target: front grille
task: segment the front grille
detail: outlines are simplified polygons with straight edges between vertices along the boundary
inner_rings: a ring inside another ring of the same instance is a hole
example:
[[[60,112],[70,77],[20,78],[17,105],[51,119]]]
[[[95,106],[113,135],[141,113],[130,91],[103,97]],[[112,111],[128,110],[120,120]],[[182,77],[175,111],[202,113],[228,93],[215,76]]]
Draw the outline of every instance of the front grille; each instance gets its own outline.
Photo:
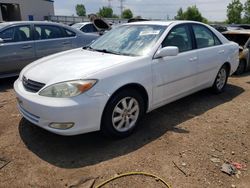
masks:
[[[34,93],[39,91],[39,90],[45,86],[45,84],[43,83],[38,82],[28,79],[24,76],[23,77],[22,82],[24,87],[27,91],[34,92]]]

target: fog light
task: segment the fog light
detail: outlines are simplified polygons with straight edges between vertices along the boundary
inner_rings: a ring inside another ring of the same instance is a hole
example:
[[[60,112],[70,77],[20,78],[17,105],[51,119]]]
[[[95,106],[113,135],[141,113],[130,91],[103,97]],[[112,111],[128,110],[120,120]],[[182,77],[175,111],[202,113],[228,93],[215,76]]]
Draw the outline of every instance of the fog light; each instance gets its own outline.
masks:
[[[72,128],[74,125],[74,123],[51,123],[50,122],[49,127],[56,129],[59,129],[64,130]]]

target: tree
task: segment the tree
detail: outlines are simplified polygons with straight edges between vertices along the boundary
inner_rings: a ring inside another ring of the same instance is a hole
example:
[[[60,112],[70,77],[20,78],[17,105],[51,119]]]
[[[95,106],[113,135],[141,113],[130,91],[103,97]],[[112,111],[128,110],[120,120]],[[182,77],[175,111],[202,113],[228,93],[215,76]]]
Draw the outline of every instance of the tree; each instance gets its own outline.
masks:
[[[245,22],[243,23],[248,23],[249,25],[250,21],[250,0],[247,0],[244,5],[244,13],[245,13],[243,21]]]
[[[177,11],[177,15],[173,18],[176,20],[185,20],[184,13],[183,14],[183,9],[181,8]]]
[[[237,24],[241,23],[242,22],[242,18],[241,15],[243,10],[243,6],[241,2],[239,1],[241,0],[232,0],[232,1],[227,7],[227,18],[228,18],[227,22],[230,24],[234,23]]]
[[[113,12],[112,8],[108,7],[102,7],[101,9],[100,7],[98,14],[97,12],[98,16],[108,18],[112,18],[113,16]]]
[[[189,6],[185,12],[183,12],[182,8],[179,9],[176,16],[175,17],[176,20],[189,20],[203,22],[207,23],[208,22],[206,18],[203,17],[199,10],[196,6],[190,6],[190,8]]]
[[[131,19],[133,16],[133,14],[131,10],[129,9],[125,9],[122,13],[121,17],[125,19]]]
[[[79,16],[86,16],[86,10],[84,5],[82,4],[77,4],[75,8],[76,10],[76,14]]]

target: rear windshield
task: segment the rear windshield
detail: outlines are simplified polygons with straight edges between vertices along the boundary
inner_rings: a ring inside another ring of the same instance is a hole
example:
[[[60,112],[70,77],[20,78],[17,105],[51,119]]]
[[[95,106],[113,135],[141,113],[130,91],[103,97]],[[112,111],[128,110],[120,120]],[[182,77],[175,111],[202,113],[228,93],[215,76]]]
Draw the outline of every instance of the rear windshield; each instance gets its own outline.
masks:
[[[7,24],[1,23],[0,24],[0,30],[5,27],[7,26]]]
[[[244,46],[248,40],[249,39],[249,35],[243,34],[224,34],[224,35],[228,40],[233,41],[237,43],[241,46]]]

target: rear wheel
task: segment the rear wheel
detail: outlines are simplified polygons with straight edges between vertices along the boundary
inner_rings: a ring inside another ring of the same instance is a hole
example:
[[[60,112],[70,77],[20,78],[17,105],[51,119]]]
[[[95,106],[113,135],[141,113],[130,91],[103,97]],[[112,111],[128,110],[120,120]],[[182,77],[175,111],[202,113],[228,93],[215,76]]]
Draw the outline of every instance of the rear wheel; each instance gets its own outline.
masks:
[[[229,74],[229,71],[227,66],[225,65],[223,65],[219,71],[217,75],[213,85],[212,88],[215,93],[219,93],[223,92],[227,83],[228,78]]]
[[[130,135],[136,127],[139,121],[144,113],[144,103],[143,99],[137,91],[132,89],[127,89],[129,90],[123,90],[116,94],[111,99],[108,103],[105,109],[103,114],[101,130],[105,135],[113,137],[125,137]]]
[[[245,70],[246,66],[246,64],[245,60],[240,60],[238,67],[235,73],[237,75],[243,74]]]

